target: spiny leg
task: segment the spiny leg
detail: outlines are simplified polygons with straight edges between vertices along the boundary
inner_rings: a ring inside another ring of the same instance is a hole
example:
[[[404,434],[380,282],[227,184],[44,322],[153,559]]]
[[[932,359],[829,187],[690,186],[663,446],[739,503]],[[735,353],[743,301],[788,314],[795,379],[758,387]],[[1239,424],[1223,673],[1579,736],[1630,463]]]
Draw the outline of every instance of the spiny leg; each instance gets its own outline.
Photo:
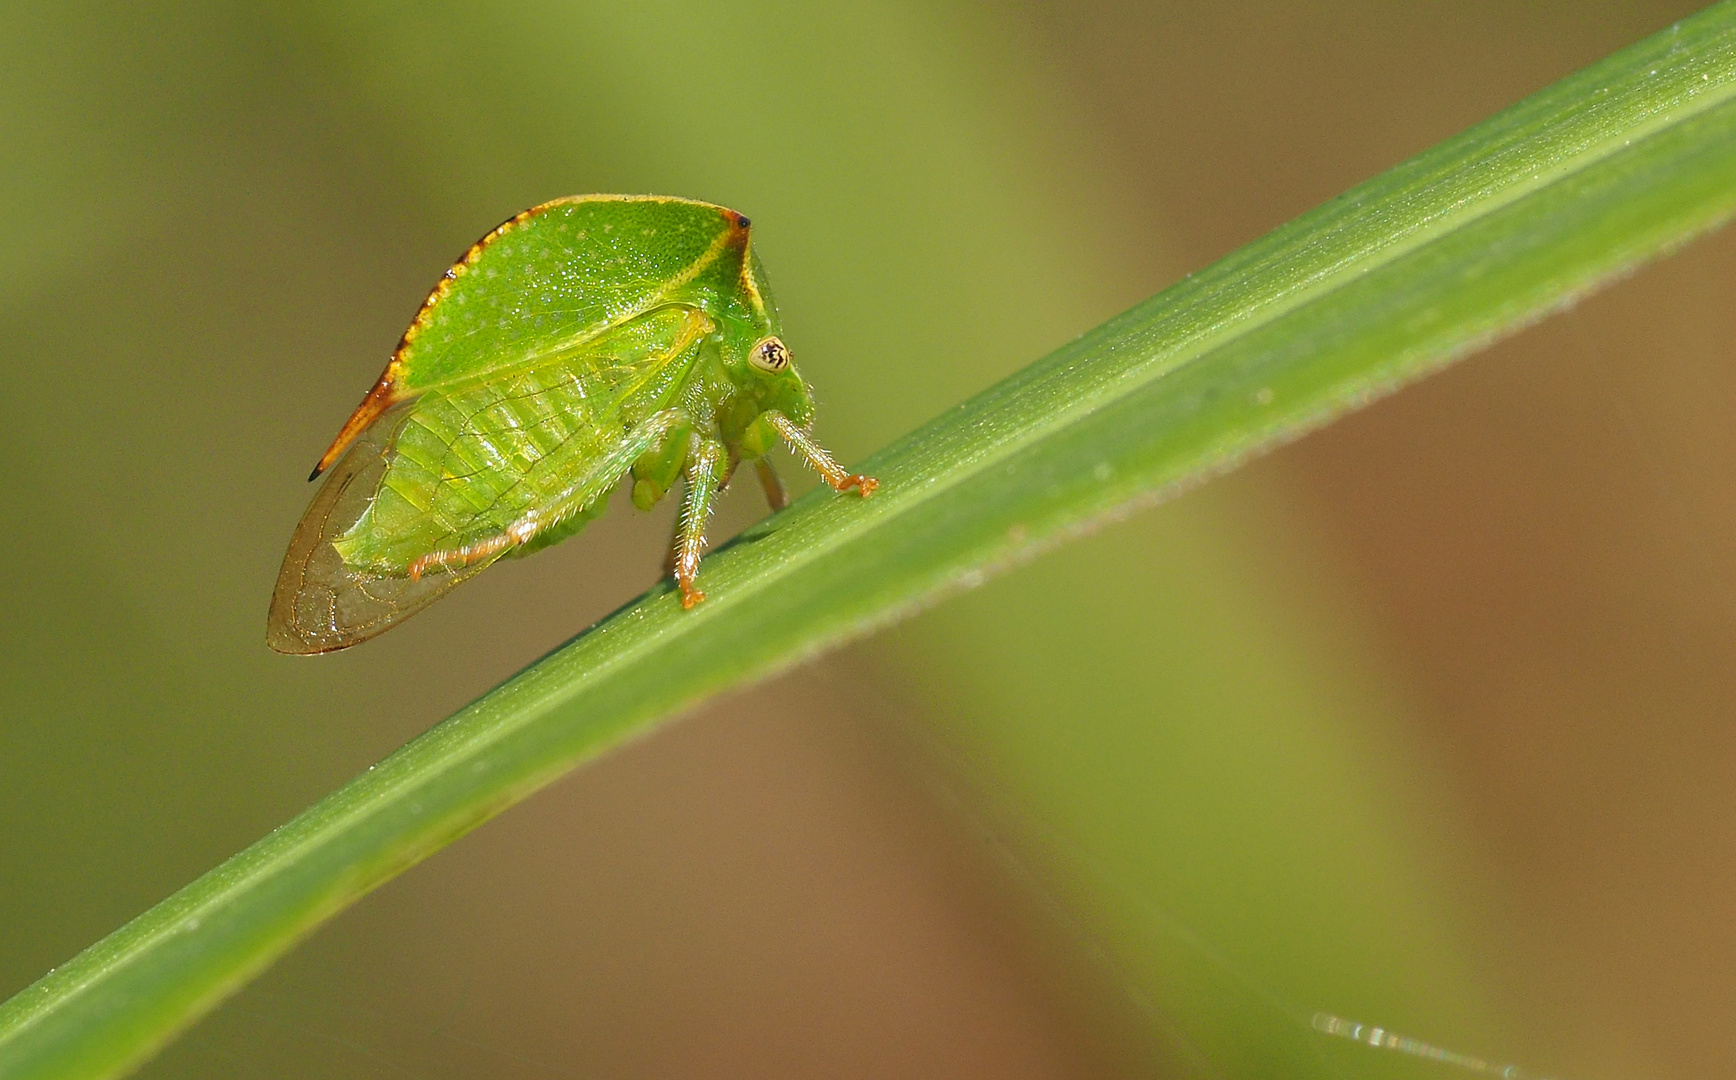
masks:
[[[788,494],[784,483],[769,460],[762,457],[754,461],[756,473],[761,483],[767,503],[773,512],[782,511],[788,504]]]
[[[677,513],[673,522],[671,539],[665,550],[663,574],[669,576],[675,574],[678,556],[681,550],[685,518],[684,513]],[[719,497],[728,490],[732,478],[742,459],[733,451],[728,451],[716,485],[716,496]]]
[[[440,550],[423,555],[412,561],[409,567],[409,575],[412,581],[417,581],[431,569],[446,570],[470,565],[523,541],[519,538],[534,535],[534,525],[527,531],[523,523],[516,523],[506,530],[477,542],[456,548]]]
[[[807,461],[833,489],[840,492],[854,488],[864,497],[870,496],[879,485],[875,478],[846,472],[826,450],[813,440],[811,436],[778,411],[767,411],[762,415],[769,421],[791,448]]]
[[[689,609],[706,598],[694,585],[705,542],[705,527],[720,486],[726,454],[723,444],[715,440],[697,439],[698,444],[689,459],[683,511],[675,547],[675,576],[682,595],[682,608]]]
[[[788,505],[789,499],[787,489],[781,477],[768,459],[762,457],[754,460],[755,469],[770,509],[774,512],[780,511]],[[663,571],[666,576],[675,574],[677,557],[680,550],[684,524],[683,516],[678,514],[674,521],[671,540],[666,550]],[[720,481],[719,490],[727,488],[731,475],[740,462],[731,454],[725,472]]]

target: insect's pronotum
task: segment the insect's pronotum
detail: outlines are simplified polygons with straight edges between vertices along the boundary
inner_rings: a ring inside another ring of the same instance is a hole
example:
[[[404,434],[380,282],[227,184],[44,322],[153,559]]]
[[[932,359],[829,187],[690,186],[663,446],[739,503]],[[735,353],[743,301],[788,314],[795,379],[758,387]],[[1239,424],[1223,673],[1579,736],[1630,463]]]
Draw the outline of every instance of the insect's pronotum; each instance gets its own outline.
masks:
[[[686,487],[671,561],[684,608],[705,599],[696,582],[710,507],[739,462],[752,461],[774,510],[784,505],[784,487],[763,455],[782,439],[836,490],[872,494],[876,480],[847,472],[809,436],[813,398],[791,360],[744,215],[720,206],[673,197],[589,195],[556,200],[517,214],[472,246],[429,294],[383,373],[313,470],[329,473],[293,536],[273,595],[266,640],[279,652],[310,654],[345,648],[382,632],[500,558],[527,554],[574,534],[603,511],[612,488],[630,472],[634,505],[649,510],[681,479]]]

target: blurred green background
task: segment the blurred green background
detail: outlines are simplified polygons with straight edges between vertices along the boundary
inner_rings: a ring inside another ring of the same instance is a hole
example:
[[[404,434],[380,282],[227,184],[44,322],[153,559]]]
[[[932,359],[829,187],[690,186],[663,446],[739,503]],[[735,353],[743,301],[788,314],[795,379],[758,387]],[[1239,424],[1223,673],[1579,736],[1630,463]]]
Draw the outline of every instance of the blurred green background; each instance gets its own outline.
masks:
[[[1081,540],[864,644],[709,706],[514,809],[348,912],[144,1070],[148,1077],[1445,1076],[1450,1068],[1315,1033],[1322,1011],[1538,1074],[1587,1079],[1736,1075],[1736,782],[1736,368],[1736,235],[1718,235],[1461,366],[1170,505]],[[8,995],[647,586],[657,575],[669,518],[617,509],[576,541],[490,573],[376,643],[309,662],[266,652],[265,604],[314,459],[369,384],[430,283],[473,238],[518,209],[569,192],[656,191],[716,200],[750,214],[797,356],[820,396],[819,434],[848,463],[1170,282],[1350,186],[1697,7],[1660,0],[1422,4],[1084,0],[947,6],[864,0],[821,6],[654,1],[631,4],[0,5],[0,305],[6,566],[0,585],[0,993]],[[727,501],[717,539],[764,512],[747,484]]]

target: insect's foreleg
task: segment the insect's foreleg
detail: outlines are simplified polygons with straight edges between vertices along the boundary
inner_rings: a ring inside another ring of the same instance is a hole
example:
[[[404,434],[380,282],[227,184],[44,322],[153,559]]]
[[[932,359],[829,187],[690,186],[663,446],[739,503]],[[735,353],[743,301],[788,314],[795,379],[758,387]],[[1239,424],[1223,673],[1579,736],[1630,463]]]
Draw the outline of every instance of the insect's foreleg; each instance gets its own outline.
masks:
[[[727,452],[720,441],[696,438],[696,445],[688,460],[684,504],[675,549],[674,574],[682,595],[682,607],[687,610],[705,599],[704,594],[694,586],[705,541],[705,527],[720,486]]]
[[[834,489],[841,492],[853,488],[865,497],[873,493],[879,484],[875,478],[846,472],[826,450],[813,440],[811,436],[778,411],[769,410],[761,415],[778,431],[781,437]]]
[[[769,460],[762,457],[755,460],[755,469],[762,486],[768,505],[773,512],[780,511],[788,505],[788,493],[783,481]]]

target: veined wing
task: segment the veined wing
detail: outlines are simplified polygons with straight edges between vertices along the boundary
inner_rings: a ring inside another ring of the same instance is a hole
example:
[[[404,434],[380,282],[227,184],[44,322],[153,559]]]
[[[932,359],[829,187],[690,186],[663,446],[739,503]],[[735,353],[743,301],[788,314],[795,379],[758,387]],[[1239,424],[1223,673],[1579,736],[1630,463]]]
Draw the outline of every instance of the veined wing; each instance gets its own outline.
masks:
[[[370,426],[338,461],[293,537],[273,599],[267,642],[280,652],[319,653],[355,645],[409,616],[537,533],[571,534],[582,520],[601,511],[608,491],[633,462],[634,424],[677,394],[712,323],[694,308],[668,307],[634,320],[582,352],[427,394],[395,407]]]
[[[348,565],[389,574],[419,574],[433,554],[473,553],[497,543],[507,530],[536,520],[538,529],[556,524],[548,514],[574,512],[574,487],[641,420],[675,397],[687,377],[711,320],[695,309],[673,306],[642,316],[580,351],[555,360],[424,394],[394,435],[391,457],[372,504],[333,544]]]
[[[328,475],[293,535],[273,594],[268,621],[267,644],[280,653],[311,655],[342,649],[376,636],[487,567],[493,558],[418,578],[355,569],[348,565],[332,544],[366,513],[388,469],[396,436],[410,418],[411,403],[392,409],[357,439]]]

